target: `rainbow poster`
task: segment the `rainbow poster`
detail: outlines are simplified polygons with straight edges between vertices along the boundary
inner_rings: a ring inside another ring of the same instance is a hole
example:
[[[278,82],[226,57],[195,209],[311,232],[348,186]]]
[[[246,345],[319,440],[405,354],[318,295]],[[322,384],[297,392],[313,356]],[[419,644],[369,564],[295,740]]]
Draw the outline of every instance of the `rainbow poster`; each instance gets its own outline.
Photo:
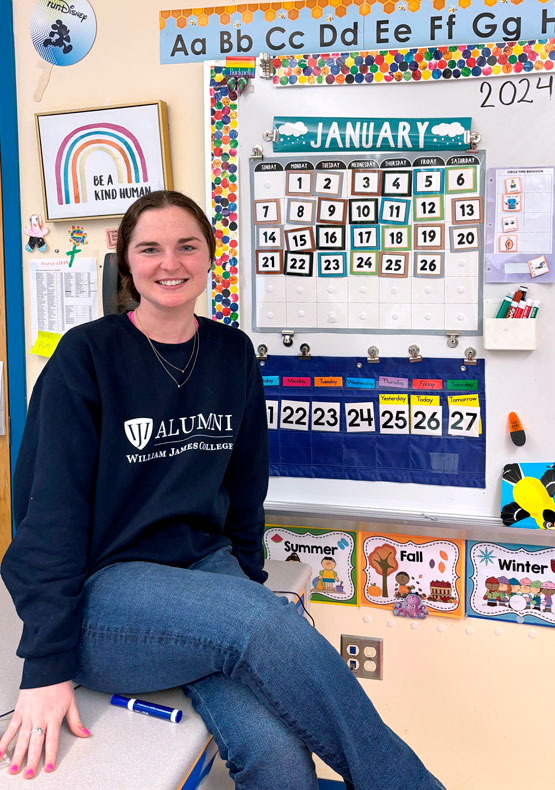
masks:
[[[129,205],[144,194],[171,186],[171,177],[165,103],[161,102],[148,104],[36,115],[45,199],[45,213],[48,220],[69,220],[122,215]]]

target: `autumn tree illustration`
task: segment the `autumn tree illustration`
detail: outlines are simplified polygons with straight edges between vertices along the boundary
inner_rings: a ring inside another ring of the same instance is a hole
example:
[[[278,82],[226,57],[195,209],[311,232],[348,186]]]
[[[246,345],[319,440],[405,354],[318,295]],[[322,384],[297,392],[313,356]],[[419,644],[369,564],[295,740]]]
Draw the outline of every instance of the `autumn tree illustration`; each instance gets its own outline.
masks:
[[[382,577],[382,597],[388,597],[387,577],[399,567],[396,558],[396,550],[394,546],[387,544],[383,544],[372,551],[368,558],[369,565],[375,569]]]

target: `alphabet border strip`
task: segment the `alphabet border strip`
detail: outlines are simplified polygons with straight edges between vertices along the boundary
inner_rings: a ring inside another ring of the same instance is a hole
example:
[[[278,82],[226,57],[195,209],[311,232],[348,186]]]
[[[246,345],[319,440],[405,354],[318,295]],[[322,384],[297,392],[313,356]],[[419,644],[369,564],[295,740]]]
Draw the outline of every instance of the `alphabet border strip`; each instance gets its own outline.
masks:
[[[522,74],[552,72],[555,68],[555,38],[498,44],[494,43],[384,50],[379,51],[304,55],[294,55],[274,58],[274,84],[279,87],[300,86],[382,83],[387,84],[397,82],[499,77]]]

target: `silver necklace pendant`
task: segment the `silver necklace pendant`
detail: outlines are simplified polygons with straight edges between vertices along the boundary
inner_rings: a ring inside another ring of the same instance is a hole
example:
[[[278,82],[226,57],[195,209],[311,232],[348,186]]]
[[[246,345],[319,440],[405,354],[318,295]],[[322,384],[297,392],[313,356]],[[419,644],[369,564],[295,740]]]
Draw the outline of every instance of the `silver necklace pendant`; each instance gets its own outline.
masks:
[[[200,346],[199,329],[197,328],[193,337],[193,347],[188,361],[184,368],[182,369],[174,365],[167,360],[162,355],[155,347],[151,339],[146,333],[138,316],[136,311],[135,315],[140,328],[153,352],[155,357],[166,373],[173,381],[180,390],[189,380],[193,372],[197,359]],[[191,363],[192,359],[192,366],[187,376],[183,382],[179,383],[174,376],[166,366],[166,364],[184,374]]]

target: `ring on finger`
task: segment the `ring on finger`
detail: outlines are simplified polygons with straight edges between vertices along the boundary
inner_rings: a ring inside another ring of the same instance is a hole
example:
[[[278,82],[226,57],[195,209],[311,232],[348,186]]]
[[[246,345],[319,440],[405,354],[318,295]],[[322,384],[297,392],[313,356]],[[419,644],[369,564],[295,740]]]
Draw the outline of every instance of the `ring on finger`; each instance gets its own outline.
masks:
[[[32,728],[31,733],[31,734],[44,735],[46,731],[45,730],[44,728],[40,727],[39,727]]]

